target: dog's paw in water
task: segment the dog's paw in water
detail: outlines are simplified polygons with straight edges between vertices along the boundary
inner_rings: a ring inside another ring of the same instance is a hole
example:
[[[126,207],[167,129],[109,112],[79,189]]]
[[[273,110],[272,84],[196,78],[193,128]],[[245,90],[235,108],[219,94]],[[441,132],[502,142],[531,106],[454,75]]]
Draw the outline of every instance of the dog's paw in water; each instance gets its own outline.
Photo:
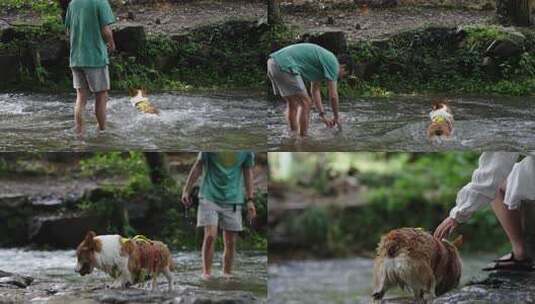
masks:
[[[372,297],[375,303],[380,303],[385,294],[389,289],[397,286],[405,290],[412,292],[417,303],[431,303],[435,295],[440,295],[458,286],[461,275],[461,261],[457,248],[463,243],[461,238],[451,243],[446,240],[437,240],[429,233],[417,228],[402,228],[393,230],[382,237],[377,249],[377,255],[374,261],[373,283],[374,287]]]
[[[439,138],[448,138],[452,136],[453,132],[453,125],[454,121],[453,114],[446,100],[441,100],[433,102],[432,111],[428,114],[431,120],[431,124],[427,127],[427,137],[431,140]]]

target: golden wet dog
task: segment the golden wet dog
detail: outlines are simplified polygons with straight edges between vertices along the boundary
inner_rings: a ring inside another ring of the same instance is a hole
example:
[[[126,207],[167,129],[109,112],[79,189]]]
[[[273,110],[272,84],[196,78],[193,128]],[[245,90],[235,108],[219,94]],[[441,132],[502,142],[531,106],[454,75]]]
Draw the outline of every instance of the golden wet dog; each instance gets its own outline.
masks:
[[[132,105],[136,107],[140,112],[147,114],[152,114],[159,115],[159,110],[149,101],[148,97],[146,97],[142,90],[137,90],[137,94],[133,97],[130,100]]]
[[[103,271],[111,276],[114,280],[111,288],[120,288],[143,282],[150,277],[152,278],[152,290],[157,289],[157,277],[162,272],[167,279],[169,290],[173,290],[173,279],[171,271],[175,268],[169,249],[164,243],[147,239],[141,236],[137,236],[133,238],[124,238],[119,235],[96,235],[93,231],[89,231],[84,239],[78,246],[76,251],[77,263],[75,271],[83,276],[92,273],[95,268]]]
[[[378,246],[374,266],[373,283],[374,287],[372,296],[374,303],[380,303],[386,292],[390,289],[397,286],[414,294],[415,300],[419,303],[430,303],[436,295],[440,295],[458,286],[461,275],[462,267],[460,257],[457,249],[462,243],[462,237],[457,238],[453,243],[443,240],[436,239],[429,233],[417,228],[402,228],[391,231],[382,237]]]
[[[429,115],[431,120],[431,124],[427,127],[427,135],[430,140],[434,137],[450,137],[453,132],[453,123],[454,121],[452,112],[446,100],[441,100],[433,102],[432,110]]]

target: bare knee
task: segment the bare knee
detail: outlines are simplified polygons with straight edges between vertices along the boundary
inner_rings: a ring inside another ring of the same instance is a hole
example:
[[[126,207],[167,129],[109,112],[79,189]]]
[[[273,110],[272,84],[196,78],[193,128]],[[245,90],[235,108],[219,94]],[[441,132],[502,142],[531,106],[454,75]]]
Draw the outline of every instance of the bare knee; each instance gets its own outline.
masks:
[[[299,96],[299,105],[302,109],[302,110],[306,111],[310,111],[311,107],[311,103],[308,97],[306,96]]]
[[[87,90],[88,89],[82,88],[81,89],[77,89],[77,102],[82,105],[86,103],[89,94]]]
[[[208,244],[212,244],[215,240],[217,236],[217,229],[211,228],[206,228],[204,232],[204,241]]]

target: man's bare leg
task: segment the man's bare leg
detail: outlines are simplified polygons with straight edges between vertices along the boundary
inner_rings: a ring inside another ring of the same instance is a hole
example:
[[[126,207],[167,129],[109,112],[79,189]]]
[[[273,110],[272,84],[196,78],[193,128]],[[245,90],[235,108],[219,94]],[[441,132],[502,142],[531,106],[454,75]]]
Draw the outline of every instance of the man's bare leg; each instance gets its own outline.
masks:
[[[524,239],[523,238],[523,232],[521,224],[521,214],[519,209],[509,210],[504,203],[504,191],[499,190],[496,198],[491,204],[494,212],[506,234],[512,246],[513,254],[516,260],[523,260],[527,258]]]
[[[299,121],[299,132],[300,136],[304,137],[308,134],[307,133],[309,125],[309,120],[311,108],[311,101],[308,95],[298,95],[300,100],[299,107],[298,117]]]
[[[224,239],[224,250],[223,259],[224,265],[223,274],[226,278],[231,276],[232,269],[235,253],[235,247],[237,232],[231,231],[224,231],[223,235]]]
[[[285,114],[287,121],[289,127],[292,132],[296,132],[298,129],[298,122],[297,118],[298,108],[298,101],[295,97],[291,96],[288,96],[283,98],[286,102],[287,108]]]
[[[82,138],[84,134],[84,129],[83,112],[84,112],[87,101],[88,95],[88,90],[84,88],[79,88],[81,89],[77,89],[77,97],[75,107],[74,120],[75,118],[75,131],[76,135],[80,138]]]
[[[106,129],[106,112],[108,97],[108,93],[107,91],[103,91],[101,92],[95,93],[96,98],[95,111],[96,118],[98,123],[99,129],[101,131]]]
[[[214,251],[215,243],[217,236],[217,226],[204,226],[204,236],[202,248],[202,263],[203,263],[202,267],[203,275],[202,273],[203,278],[207,279],[211,278],[211,274],[212,266]]]

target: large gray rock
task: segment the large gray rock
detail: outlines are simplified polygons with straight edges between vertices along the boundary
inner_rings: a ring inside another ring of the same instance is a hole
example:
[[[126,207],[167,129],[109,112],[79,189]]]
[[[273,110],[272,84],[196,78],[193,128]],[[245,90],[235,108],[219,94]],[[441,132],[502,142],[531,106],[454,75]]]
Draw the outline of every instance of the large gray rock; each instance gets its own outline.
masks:
[[[442,295],[432,303],[437,304],[482,303],[535,303],[535,273],[527,272],[510,272],[506,273],[491,273],[489,277],[481,281],[471,282],[466,286]]]
[[[136,54],[140,50],[145,47],[146,41],[146,37],[145,30],[143,26],[135,25],[130,25],[114,30],[114,37],[116,45],[118,51],[132,54]]]
[[[26,276],[24,276],[0,270],[0,287],[13,287],[13,286],[21,288],[25,288],[29,286],[33,281],[34,279],[30,277]]]
[[[519,56],[523,51],[523,47],[521,43],[510,39],[503,39],[499,40],[494,40],[489,46],[486,51],[486,54],[493,57],[498,58],[506,59],[512,57]]]
[[[0,67],[2,67],[2,71],[0,74],[0,82],[12,82],[19,78],[18,77],[20,68],[20,60],[19,56],[15,55],[4,55],[0,54]]]
[[[102,217],[91,215],[85,215],[77,213],[67,213],[63,214],[46,216],[36,216],[30,219],[28,231],[28,237],[29,241],[38,245],[45,245],[57,248],[75,248],[85,236],[88,230],[92,230],[98,233],[103,233],[108,225],[107,221]]]
[[[59,62],[68,55],[68,46],[66,41],[56,40],[54,41],[49,41],[45,43],[39,45],[37,51],[39,52],[40,64],[46,67],[53,66]]]
[[[4,194],[0,195],[0,206],[2,206],[2,208],[13,208],[20,209],[29,202],[29,200],[28,196],[20,193],[12,193],[8,194]]]
[[[114,289],[110,289],[95,291],[93,298],[99,302],[104,303],[154,303],[177,304],[252,304],[261,302],[257,298],[250,293],[246,292],[228,290],[225,295],[221,295],[202,290],[183,289],[175,287],[173,292],[148,292],[145,290],[131,288],[122,290]]]
[[[313,31],[303,34],[302,40],[311,43],[317,44],[329,50],[335,54],[341,54],[347,52],[347,40],[345,32],[340,30],[328,29],[329,30]]]

